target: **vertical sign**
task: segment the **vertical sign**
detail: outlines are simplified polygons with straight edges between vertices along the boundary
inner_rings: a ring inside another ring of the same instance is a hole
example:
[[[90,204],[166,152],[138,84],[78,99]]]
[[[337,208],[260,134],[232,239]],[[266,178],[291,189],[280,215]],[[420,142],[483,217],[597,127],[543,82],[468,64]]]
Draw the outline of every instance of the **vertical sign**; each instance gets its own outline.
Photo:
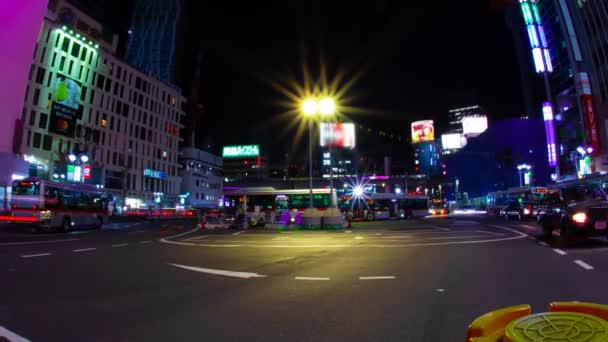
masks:
[[[584,118],[584,124],[589,141],[590,146],[593,148],[593,154],[596,155],[599,151],[599,138],[597,129],[596,118],[592,95],[586,94],[581,96],[582,111]]]

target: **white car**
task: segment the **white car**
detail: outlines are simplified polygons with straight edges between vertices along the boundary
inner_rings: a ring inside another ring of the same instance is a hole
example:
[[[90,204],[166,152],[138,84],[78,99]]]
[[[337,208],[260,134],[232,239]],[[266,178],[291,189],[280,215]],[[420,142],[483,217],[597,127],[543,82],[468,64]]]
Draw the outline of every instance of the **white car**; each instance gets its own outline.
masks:
[[[205,218],[204,223],[204,227],[201,227],[201,225],[199,222],[199,228],[214,230],[215,229],[226,229],[230,228],[230,224],[229,223],[224,221],[221,217],[217,216],[209,216]]]

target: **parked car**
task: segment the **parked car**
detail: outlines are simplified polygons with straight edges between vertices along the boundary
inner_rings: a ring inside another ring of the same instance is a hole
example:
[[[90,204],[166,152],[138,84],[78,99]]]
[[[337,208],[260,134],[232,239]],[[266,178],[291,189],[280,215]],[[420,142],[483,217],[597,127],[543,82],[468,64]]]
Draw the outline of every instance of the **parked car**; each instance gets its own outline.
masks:
[[[588,237],[595,236],[605,236],[608,223],[608,203],[606,194],[599,185],[591,184],[575,184],[575,185],[564,187],[558,189],[559,200],[554,198],[552,202],[545,205],[540,221],[543,233],[546,238],[551,238],[554,230],[559,230],[562,241],[567,243],[571,237],[576,236]]]

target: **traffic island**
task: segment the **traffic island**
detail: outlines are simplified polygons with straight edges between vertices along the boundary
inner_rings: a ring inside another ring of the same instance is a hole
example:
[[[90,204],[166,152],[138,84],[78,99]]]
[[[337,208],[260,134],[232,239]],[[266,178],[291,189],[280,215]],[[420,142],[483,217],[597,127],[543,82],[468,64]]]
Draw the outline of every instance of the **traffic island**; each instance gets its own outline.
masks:
[[[314,208],[308,208],[303,212],[302,217],[301,229],[308,230],[320,230],[322,226],[322,221],[323,213],[318,210]]]
[[[329,208],[323,212],[322,223],[323,229],[330,230],[339,230],[343,229],[344,225],[344,219],[342,214],[340,210],[336,208]]]

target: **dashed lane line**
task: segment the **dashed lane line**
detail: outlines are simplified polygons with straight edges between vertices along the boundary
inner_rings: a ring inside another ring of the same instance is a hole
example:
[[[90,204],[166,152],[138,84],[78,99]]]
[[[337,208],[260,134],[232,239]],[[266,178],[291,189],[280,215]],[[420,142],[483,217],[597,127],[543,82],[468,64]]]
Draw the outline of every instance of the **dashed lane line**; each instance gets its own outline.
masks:
[[[242,233],[244,233],[244,231],[238,231],[240,232],[236,232],[232,234],[233,236],[240,235]]]
[[[331,279],[328,277],[299,277],[297,276],[293,278],[296,280],[314,281],[328,281]]]
[[[110,246],[115,248],[117,247],[121,247],[128,246],[128,243],[124,243],[120,244],[115,244]]]
[[[150,240],[144,240],[146,241],[141,241],[138,243],[143,244],[149,244],[154,242]]]
[[[548,247],[549,246],[546,242],[540,241],[539,240],[539,244],[543,246]]]
[[[83,252],[84,252],[96,250],[96,248],[85,248],[81,249],[75,249],[72,251],[76,253]]]
[[[594,268],[594,267],[581,260],[575,260],[574,262],[578,265],[586,270],[593,270]]]
[[[180,245],[196,246],[196,244],[192,243],[183,242],[171,241],[170,239],[176,238],[189,234],[193,233],[199,230],[199,228],[196,228],[189,231],[170,236],[163,238],[162,237],[159,241],[163,243],[173,244]]]
[[[396,277],[394,276],[362,276],[358,278],[361,280],[383,280],[396,279]]]
[[[554,252],[561,255],[565,255],[568,254],[564,251],[560,249],[553,249]]]
[[[36,254],[31,254],[21,255],[21,258],[31,258],[47,256],[53,255],[50,253],[38,253]]]
[[[40,241],[22,242],[16,242],[0,243],[0,246],[7,246],[26,245],[35,244],[54,243],[67,242],[80,240],[77,238],[73,238],[69,239],[51,240]]]

